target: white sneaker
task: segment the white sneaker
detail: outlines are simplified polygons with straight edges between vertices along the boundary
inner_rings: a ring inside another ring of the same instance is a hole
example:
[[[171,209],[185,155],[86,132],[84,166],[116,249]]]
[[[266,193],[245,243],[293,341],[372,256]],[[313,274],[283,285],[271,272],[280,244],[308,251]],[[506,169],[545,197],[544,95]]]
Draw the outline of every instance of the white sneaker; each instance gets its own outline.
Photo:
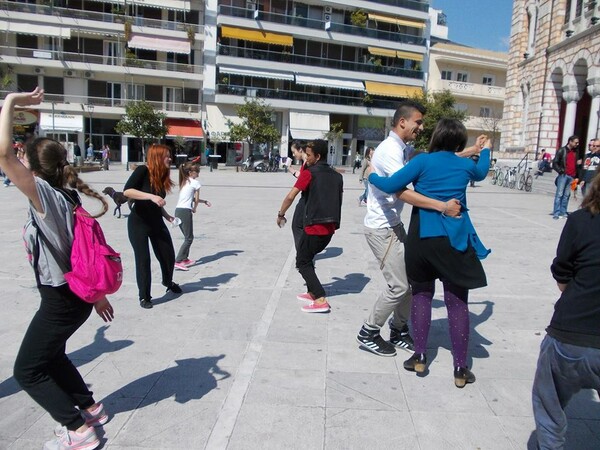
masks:
[[[55,432],[56,439],[46,442],[44,446],[44,450],[92,450],[97,448],[100,444],[100,442],[93,427],[89,427],[86,431],[80,433],[67,430],[66,427],[59,427]]]

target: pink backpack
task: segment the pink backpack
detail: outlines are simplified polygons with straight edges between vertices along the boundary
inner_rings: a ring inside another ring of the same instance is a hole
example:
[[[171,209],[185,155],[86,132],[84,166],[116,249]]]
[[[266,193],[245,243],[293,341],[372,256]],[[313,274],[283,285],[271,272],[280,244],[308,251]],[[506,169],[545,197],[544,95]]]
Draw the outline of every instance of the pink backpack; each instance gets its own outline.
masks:
[[[74,210],[74,237],[71,255],[71,271],[64,274],[66,280],[72,292],[88,303],[93,303],[117,291],[121,287],[123,276],[123,271],[120,254],[114,251],[107,243],[100,224],[85,211],[79,204]]]
[[[62,271],[71,291],[84,301],[90,303],[94,303],[111,294],[115,293],[121,286],[123,277],[123,271],[120,254],[114,251],[107,243],[101,227],[97,220],[93,218],[63,190],[58,189],[74,207],[74,218],[73,241],[70,260],[71,264],[71,271],[61,265]],[[58,263],[60,261],[55,250],[38,227],[36,226],[38,234]],[[34,256],[34,268],[38,285],[40,284],[37,269],[37,256]]]

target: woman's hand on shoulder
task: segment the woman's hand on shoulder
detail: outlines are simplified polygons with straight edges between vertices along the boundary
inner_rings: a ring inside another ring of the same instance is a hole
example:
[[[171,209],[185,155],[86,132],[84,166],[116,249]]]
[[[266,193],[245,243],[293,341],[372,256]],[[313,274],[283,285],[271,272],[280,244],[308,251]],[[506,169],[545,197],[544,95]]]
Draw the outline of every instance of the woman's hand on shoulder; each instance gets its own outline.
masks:
[[[114,318],[114,311],[112,306],[106,297],[104,298],[95,303],[94,302],[94,307],[97,313],[102,319],[103,321],[107,322],[111,322]]]

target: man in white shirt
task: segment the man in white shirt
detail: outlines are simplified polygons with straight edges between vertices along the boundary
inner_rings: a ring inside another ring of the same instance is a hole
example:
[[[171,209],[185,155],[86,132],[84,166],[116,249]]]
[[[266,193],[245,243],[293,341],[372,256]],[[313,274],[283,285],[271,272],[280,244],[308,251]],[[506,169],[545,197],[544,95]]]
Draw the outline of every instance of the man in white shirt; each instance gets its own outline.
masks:
[[[406,233],[400,216],[405,202],[423,208],[436,210],[454,216],[460,214],[460,204],[456,199],[446,202],[430,199],[409,189],[398,194],[388,195],[370,184],[367,202],[367,211],[364,221],[364,231],[367,242],[378,261],[387,286],[380,294],[368,318],[364,323],[357,337],[360,346],[380,356],[396,356],[396,346],[410,352],[414,348],[407,324],[410,314],[412,296],[406,273],[404,257],[404,244]],[[376,148],[371,161],[372,171],[382,176],[390,176],[405,166],[414,150],[406,143],[413,141],[423,129],[423,117],[426,108],[411,99],[400,102],[392,121],[392,128],[388,137]],[[385,341],[380,334],[380,329],[393,312],[390,322],[390,341]]]

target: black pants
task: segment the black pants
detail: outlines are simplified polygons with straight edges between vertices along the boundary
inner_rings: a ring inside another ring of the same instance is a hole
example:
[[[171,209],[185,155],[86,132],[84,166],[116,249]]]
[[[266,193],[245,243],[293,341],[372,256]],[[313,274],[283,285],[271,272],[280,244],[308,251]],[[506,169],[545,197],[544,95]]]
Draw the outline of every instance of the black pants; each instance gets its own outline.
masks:
[[[142,218],[132,210],[128,218],[128,231],[129,239],[134,251],[136,271],[136,277],[139,293],[139,299],[151,300],[151,265],[148,241],[150,241],[155,255],[160,265],[162,276],[162,284],[167,287],[171,285],[174,271],[175,255],[172,239],[169,231],[162,219],[154,221],[150,223]]]
[[[29,326],[18,353],[14,368],[14,377],[26,393],[51,415],[57,422],[71,430],[75,430],[85,423],[78,410],[88,408],[94,404],[93,394],[89,389],[76,368],[65,354],[66,342],[88,318],[92,310],[92,305],[78,298],[66,285],[56,288],[45,286],[40,287],[41,303]]]
[[[326,293],[316,274],[313,261],[316,255],[325,249],[331,240],[333,235],[308,235],[303,232],[299,245],[296,258],[296,267],[306,283],[308,292],[312,294],[316,298],[325,297]]]

